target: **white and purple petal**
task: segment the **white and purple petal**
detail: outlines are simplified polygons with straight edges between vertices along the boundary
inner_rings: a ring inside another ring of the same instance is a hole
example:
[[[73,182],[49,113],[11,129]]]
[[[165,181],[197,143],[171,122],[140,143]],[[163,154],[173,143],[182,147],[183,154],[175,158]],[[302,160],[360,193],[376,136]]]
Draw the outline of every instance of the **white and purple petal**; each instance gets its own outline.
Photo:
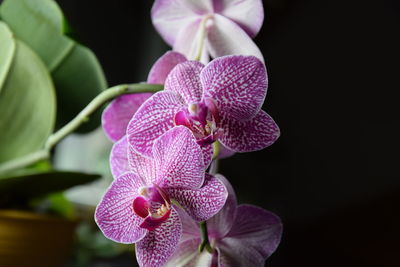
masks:
[[[262,62],[253,56],[226,56],[216,59],[209,63],[202,71],[200,75],[205,97],[210,97],[215,100],[221,118],[229,118],[242,121],[248,120],[257,115],[265,99],[267,88],[267,76],[265,68]]]
[[[187,1],[177,0],[156,0],[153,5],[151,12],[151,16],[153,24],[157,30],[163,38],[169,45],[173,46],[175,42],[180,29],[195,20],[201,15],[198,14],[188,6],[184,3]]]
[[[226,178],[219,174],[214,175],[224,184],[228,192],[228,196],[224,205],[222,209],[214,216],[207,221],[208,232],[210,237],[217,239],[224,237],[231,229],[234,222],[235,216],[236,218],[237,200],[236,195],[232,186]]]
[[[204,162],[205,168],[206,170],[211,163],[213,158],[213,156],[214,150],[212,145],[204,145],[206,146],[201,146],[202,152],[203,150]]]
[[[219,159],[222,159],[230,157],[234,155],[235,153],[235,151],[229,149],[224,146],[225,145],[220,144],[220,150],[218,156]]]
[[[263,266],[266,259],[275,251],[279,244],[282,232],[282,225],[279,217],[272,213],[256,206],[248,205],[240,205],[237,210],[237,214],[232,228],[226,237],[218,242],[219,260],[219,266]]]
[[[198,16],[198,18],[185,25],[180,28],[179,32],[176,37],[176,41],[175,41],[173,46],[173,50],[183,54],[190,60],[194,60],[196,58],[198,51],[200,38],[204,38],[201,31],[201,25],[202,18]]]
[[[165,188],[168,193],[172,199],[174,199],[183,207],[190,217],[197,221],[204,221],[209,219],[217,213],[224,205],[228,195],[227,190],[223,183],[215,177],[208,174],[206,174],[206,178],[203,186],[199,189],[185,189],[173,187]]]
[[[176,126],[167,132],[155,141],[153,148],[153,156],[156,162],[157,174],[157,179],[156,183],[160,186],[170,186],[186,188],[198,188],[203,184],[205,168],[202,150],[201,149],[191,131],[184,126]]]
[[[180,242],[175,252],[168,261],[165,267],[174,267],[178,266],[185,267],[195,267],[208,266],[212,266],[212,261],[213,255],[209,253],[209,252],[205,250],[200,254],[198,250],[201,240],[199,239],[192,239],[182,242]]]
[[[145,157],[139,154],[130,146],[129,146],[127,155],[129,167],[131,171],[132,172],[136,174],[141,178],[142,178],[146,185],[151,186],[156,179],[156,162],[151,158]]]
[[[247,121],[242,122],[231,119],[224,119],[221,123],[223,128],[223,132],[219,139],[220,142],[229,149],[238,152],[249,152],[263,149],[273,144],[277,140],[280,135],[280,131],[279,128],[273,119],[264,110],[260,110],[258,114],[253,118]]]
[[[214,0],[214,11],[228,18],[240,26],[250,37],[254,37],[259,31],[263,23],[264,18],[264,14],[263,5],[261,0],[245,0],[247,1],[239,0]]]
[[[143,221],[143,218],[136,215],[133,210],[133,201],[138,195],[138,190],[143,184],[140,178],[132,173],[126,173],[113,181],[113,182],[103,197],[96,209],[95,215],[95,219],[100,229],[106,237],[116,242],[129,244],[134,243],[142,239],[146,235],[147,231],[139,226]]]
[[[263,62],[264,62],[263,56],[259,48],[242,28],[237,24],[231,20],[221,15],[215,14],[212,20],[212,25],[208,28],[207,35],[206,43],[211,57],[215,58],[227,55],[239,55],[254,56]]]
[[[126,129],[128,124],[132,117],[138,109],[152,94],[150,93],[140,93],[136,94],[131,94],[123,95],[117,98],[111,102],[103,112],[102,117],[102,126],[104,130],[106,135],[111,141],[115,142],[122,138],[126,133]]]
[[[143,239],[136,243],[136,255],[138,262],[140,266],[163,266],[169,258],[175,251],[182,233],[182,225],[178,214],[172,206],[169,218],[165,221],[157,228],[153,231],[149,231],[147,235]]]
[[[114,178],[118,177],[124,173],[129,171],[130,170],[128,160],[128,144],[126,136],[124,136],[124,137],[114,144],[111,151],[110,156],[110,166],[111,172]]]
[[[184,99],[187,104],[193,103],[200,102],[203,93],[202,86],[200,80],[200,73],[204,67],[204,65],[197,61],[187,61],[177,65],[169,74],[165,83],[165,91],[172,91],[178,93]]]
[[[147,83],[154,84],[164,84],[167,77],[171,70],[178,64],[187,61],[187,60],[184,55],[180,53],[172,51],[168,51],[156,61],[152,67],[150,71],[147,79]]]
[[[169,92],[161,91],[163,92],[158,92],[148,99],[139,109],[135,114],[130,122],[129,122],[127,130],[128,141],[134,150],[141,154],[148,157],[152,157],[152,147],[156,139],[174,126],[174,122],[173,120],[176,113],[181,109],[185,107],[183,99],[177,94],[173,92]]]

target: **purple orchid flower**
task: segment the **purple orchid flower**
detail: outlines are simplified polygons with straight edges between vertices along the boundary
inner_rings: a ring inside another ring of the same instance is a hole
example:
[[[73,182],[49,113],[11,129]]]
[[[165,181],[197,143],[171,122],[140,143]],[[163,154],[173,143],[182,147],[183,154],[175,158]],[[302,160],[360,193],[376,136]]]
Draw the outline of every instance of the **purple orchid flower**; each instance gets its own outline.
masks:
[[[207,64],[209,55],[214,58],[226,55],[238,54],[245,55],[254,55],[263,61],[263,57],[260,51],[251,38],[255,37],[259,31],[263,23],[264,15],[263,5],[261,0],[156,0],[151,11],[152,19],[154,26],[168,44],[172,46],[174,50],[182,53],[190,59],[195,59],[197,51],[202,48],[202,56],[201,61]]]
[[[280,136],[279,128],[271,117],[261,109],[267,90],[267,79],[266,70],[262,62],[253,56],[226,56],[215,59],[206,66],[196,61],[187,61],[178,65],[171,71],[166,80],[164,90],[155,94],[147,100],[134,115],[127,128],[128,141],[133,149],[147,157],[151,157],[151,150],[155,139],[171,128],[182,125],[190,129],[203,149],[206,165],[211,161],[212,149],[211,144],[217,140],[226,148],[235,152],[248,152],[262,149],[272,144]]]
[[[232,187],[224,177],[219,177],[227,187],[229,194],[224,207],[213,217],[207,221],[208,237],[213,251],[211,253],[206,250],[199,254],[199,246],[202,241],[198,223],[193,220],[182,210],[178,210],[183,226],[183,233],[177,249],[173,255],[169,260],[166,266],[217,266],[221,267],[232,266],[264,266],[265,261],[276,249],[279,245],[282,233],[282,225],[279,217],[272,213],[256,206],[243,204],[238,206],[235,194]]]
[[[180,126],[169,131],[156,140],[152,150],[153,158],[146,158],[132,151],[129,147],[125,137],[113,145],[111,156],[111,168],[115,179],[97,207],[95,215],[96,222],[106,237],[119,243],[136,243],[136,254],[140,266],[162,266],[175,250],[182,232],[182,225],[176,209],[175,203],[179,204],[194,220],[199,221],[207,220],[222,208],[227,198],[227,189],[219,179],[204,172],[204,162],[200,147],[190,131],[186,127]]]
[[[129,94],[123,95],[112,101],[108,107],[104,111],[102,115],[102,125],[107,137],[113,142],[120,140],[125,135],[127,126],[133,115],[137,110],[153,93],[139,93],[137,94]],[[148,76],[147,83],[152,84],[164,84],[167,76],[172,69],[178,64],[186,61],[187,60],[184,55],[176,52],[168,51],[155,62],[150,71]]]

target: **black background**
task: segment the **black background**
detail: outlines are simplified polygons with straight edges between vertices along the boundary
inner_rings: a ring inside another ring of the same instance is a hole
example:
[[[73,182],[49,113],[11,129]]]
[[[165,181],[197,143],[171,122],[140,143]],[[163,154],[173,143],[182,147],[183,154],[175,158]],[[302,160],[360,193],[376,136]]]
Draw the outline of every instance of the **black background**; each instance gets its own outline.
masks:
[[[269,267],[292,266],[400,266],[400,222],[399,211],[400,193],[399,156],[399,91],[400,2],[395,0],[268,0],[264,4],[266,17],[261,31],[255,40],[264,54],[269,75],[269,89],[264,108],[279,124],[282,134],[277,143],[263,151],[237,155],[221,162],[221,171],[233,184],[242,203],[252,203],[273,211],[283,219],[284,232],[281,244],[276,253],[266,261]],[[123,83],[144,81],[153,62],[169,48],[162,40],[152,26],[149,13],[153,1],[128,0],[106,1],[58,0],[79,41],[88,46],[96,53],[104,69],[110,86]]]

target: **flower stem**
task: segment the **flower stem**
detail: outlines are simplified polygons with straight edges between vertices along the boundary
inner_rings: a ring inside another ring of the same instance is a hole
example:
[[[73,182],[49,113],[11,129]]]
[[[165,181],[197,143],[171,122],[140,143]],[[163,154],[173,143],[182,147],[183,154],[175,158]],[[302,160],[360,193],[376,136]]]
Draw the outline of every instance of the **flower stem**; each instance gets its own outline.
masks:
[[[201,232],[202,242],[199,247],[199,252],[201,253],[205,248],[209,253],[213,253],[213,249],[210,244],[209,241],[208,236],[207,225],[206,221],[202,221],[204,222],[200,222],[200,228]]]
[[[49,158],[51,149],[63,139],[74,131],[81,125],[89,120],[90,115],[92,114],[107,102],[120,95],[133,93],[156,92],[163,89],[163,85],[157,84],[150,84],[141,83],[137,84],[127,84],[114,86],[104,91],[95,97],[77,116],[59,130],[48,137],[43,149],[13,160],[0,164],[0,173],[28,166],[36,162]]]

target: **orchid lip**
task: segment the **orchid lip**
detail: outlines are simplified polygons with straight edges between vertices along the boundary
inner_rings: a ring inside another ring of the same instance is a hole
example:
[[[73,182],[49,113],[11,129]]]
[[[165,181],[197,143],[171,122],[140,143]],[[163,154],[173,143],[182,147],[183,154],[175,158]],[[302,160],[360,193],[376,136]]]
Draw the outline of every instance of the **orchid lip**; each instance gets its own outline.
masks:
[[[144,219],[140,227],[144,228],[150,231],[154,230],[159,226],[166,220],[168,219],[171,212],[171,201],[168,195],[161,187],[154,183],[152,187],[142,187],[138,189],[140,195],[134,199],[132,206],[135,214]],[[152,208],[155,204],[159,208]]]
[[[221,133],[221,129],[219,128],[220,120],[219,112],[214,99],[210,98],[205,98],[200,102],[190,103],[186,109],[183,109],[176,113],[174,117],[174,124],[178,126],[178,125],[182,125],[190,129],[196,138],[199,145],[203,146],[211,144],[217,140]]]

